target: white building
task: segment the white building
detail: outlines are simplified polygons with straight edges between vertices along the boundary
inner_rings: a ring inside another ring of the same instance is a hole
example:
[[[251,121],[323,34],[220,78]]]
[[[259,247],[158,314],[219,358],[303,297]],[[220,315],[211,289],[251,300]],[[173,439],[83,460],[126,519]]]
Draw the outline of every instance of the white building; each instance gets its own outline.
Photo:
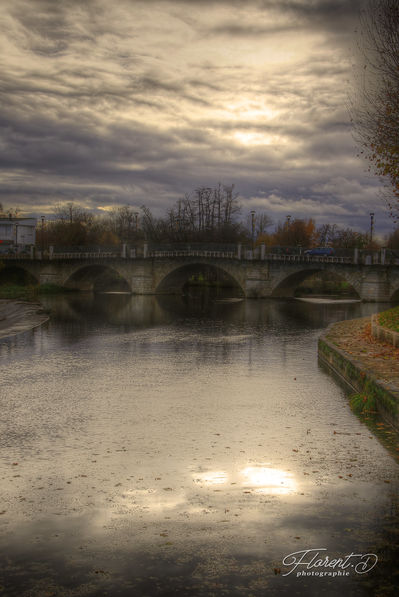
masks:
[[[36,238],[36,219],[32,218],[4,217],[0,217],[0,252],[17,251],[23,250],[35,244]]]

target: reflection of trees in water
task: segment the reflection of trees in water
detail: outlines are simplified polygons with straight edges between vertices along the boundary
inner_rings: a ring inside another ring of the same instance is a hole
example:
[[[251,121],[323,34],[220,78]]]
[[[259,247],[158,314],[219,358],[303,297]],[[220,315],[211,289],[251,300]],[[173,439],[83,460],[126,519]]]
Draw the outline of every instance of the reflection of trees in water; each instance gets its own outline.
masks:
[[[251,333],[260,338],[269,335],[287,333],[287,339],[308,329],[321,329],[335,321],[354,318],[370,314],[379,310],[378,304],[318,304],[286,299],[246,299],[242,301],[232,298],[229,289],[207,287],[193,288],[185,296],[159,295],[155,296],[141,295],[75,293],[59,296],[46,296],[41,299],[45,307],[51,309],[51,323],[59,328],[60,333],[72,339],[86,335],[94,328],[112,326],[128,331],[135,328],[145,328],[178,322],[183,325],[186,318],[191,324],[196,320],[202,325],[211,325],[215,331],[217,325],[226,323],[233,324],[238,333]]]
[[[349,319],[370,315],[382,309],[377,303],[361,303],[357,302],[353,303],[318,303],[295,300],[290,300],[284,301],[276,300],[272,301],[277,305],[279,310],[285,321],[291,320],[297,324],[299,320],[311,328],[323,328],[334,322]]]
[[[74,294],[54,297],[45,297],[44,304],[51,309],[51,320],[55,323],[64,324],[59,328],[68,335],[73,334],[85,335],[94,326],[116,326],[128,329],[132,327],[149,327],[165,322],[165,317],[154,297],[125,295],[81,293],[72,293]]]

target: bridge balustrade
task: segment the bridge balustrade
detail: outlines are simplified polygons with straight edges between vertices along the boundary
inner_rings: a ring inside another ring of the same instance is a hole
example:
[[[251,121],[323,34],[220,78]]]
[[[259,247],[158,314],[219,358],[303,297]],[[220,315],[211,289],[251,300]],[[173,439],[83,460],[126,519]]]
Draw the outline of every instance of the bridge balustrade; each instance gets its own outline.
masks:
[[[228,258],[232,259],[236,256],[234,252],[230,251],[203,251],[193,250],[195,251],[185,250],[180,251],[176,250],[174,251],[149,251],[149,257],[159,258],[166,257],[200,257],[223,258]]]
[[[43,253],[40,249],[31,248],[31,253],[0,253],[0,261],[13,260],[23,261],[28,259],[41,260],[67,260],[71,259],[86,260],[120,258],[124,259],[175,258],[187,257],[192,258],[233,259],[243,261],[262,261],[316,263],[333,263],[363,265],[399,265],[399,260],[393,251],[391,255],[384,248],[379,251],[356,250],[337,250],[337,254],[330,256],[320,256],[294,252],[289,248],[285,249],[291,252],[283,252],[282,248],[274,253],[273,248],[257,247],[253,250],[246,245],[219,245],[212,243],[203,246],[199,243],[194,244],[164,245],[152,245],[148,243],[138,246],[130,246],[126,244],[115,247],[50,247]]]
[[[64,253],[55,253],[49,258],[54,259],[87,259],[110,258],[116,258],[120,257],[120,253],[112,252],[96,252],[98,253],[90,252],[66,252]]]

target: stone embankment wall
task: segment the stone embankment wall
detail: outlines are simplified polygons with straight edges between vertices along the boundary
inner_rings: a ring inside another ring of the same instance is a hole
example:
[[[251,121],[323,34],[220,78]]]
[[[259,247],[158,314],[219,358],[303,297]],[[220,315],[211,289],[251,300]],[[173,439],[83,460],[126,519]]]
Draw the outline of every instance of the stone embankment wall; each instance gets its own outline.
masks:
[[[395,347],[399,348],[399,333],[388,329],[380,325],[378,321],[378,314],[374,314],[371,319],[371,331],[372,335],[376,340],[384,342],[391,344]]]
[[[318,346],[318,352],[320,361],[328,365],[330,369],[348,384],[352,388],[354,393],[363,393],[375,398],[378,411],[384,420],[399,430],[399,389],[397,386],[379,378],[368,368],[362,363],[340,348],[328,338],[329,330],[336,324],[332,324],[320,338]]]

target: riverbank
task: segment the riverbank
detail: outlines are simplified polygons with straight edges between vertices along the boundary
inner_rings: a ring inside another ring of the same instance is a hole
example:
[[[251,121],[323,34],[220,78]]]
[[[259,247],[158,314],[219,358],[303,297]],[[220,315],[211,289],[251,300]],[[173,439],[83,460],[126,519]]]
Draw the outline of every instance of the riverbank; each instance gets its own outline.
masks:
[[[360,319],[348,320],[332,324],[319,339],[319,358],[351,386],[354,392],[360,394],[359,399],[373,406],[385,421],[399,430],[399,349],[387,343],[375,339],[372,334],[370,317]]]
[[[16,300],[0,299],[0,339],[4,338],[28,331],[44,323],[49,319],[49,315],[44,311],[42,305],[37,302],[32,302],[20,300]]]

